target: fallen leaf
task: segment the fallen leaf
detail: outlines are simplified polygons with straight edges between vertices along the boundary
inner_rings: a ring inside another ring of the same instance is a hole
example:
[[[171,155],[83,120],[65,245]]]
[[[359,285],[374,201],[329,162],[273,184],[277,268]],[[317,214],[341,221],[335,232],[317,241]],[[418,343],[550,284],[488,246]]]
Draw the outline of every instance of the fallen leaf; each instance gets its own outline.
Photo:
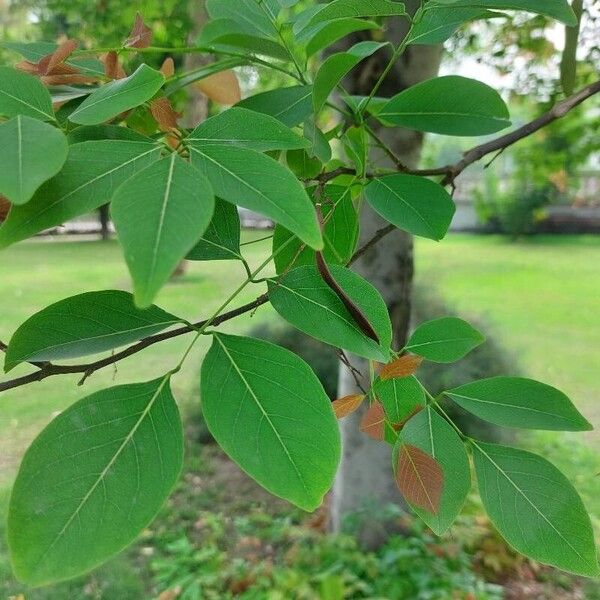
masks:
[[[373,402],[361,420],[360,430],[374,439],[380,441],[384,439],[385,423],[385,414],[383,406],[380,402]]]
[[[390,379],[397,378],[407,377],[415,373],[423,361],[423,358],[415,355],[405,355],[385,365],[381,370],[379,374],[381,379],[385,381]]]
[[[150,47],[152,40],[152,30],[146,26],[140,13],[137,11],[133,27],[127,39],[124,44],[125,47],[140,48],[140,49]]]
[[[360,405],[366,396],[360,394],[355,395],[349,395],[339,399],[335,400],[332,404],[336,418],[340,419],[354,412]]]
[[[442,468],[434,458],[420,449],[409,444],[404,444],[399,453],[396,477],[398,487],[405,498],[412,504],[433,514],[438,514],[444,482],[444,476]]]
[[[162,64],[160,71],[167,79],[171,77],[175,74],[175,67],[173,59],[171,57],[167,57]]]
[[[238,103],[241,99],[241,91],[238,79],[234,71],[230,70],[226,70],[212,75],[201,80],[196,83],[196,87],[202,91],[208,98],[220,104],[231,105]]]

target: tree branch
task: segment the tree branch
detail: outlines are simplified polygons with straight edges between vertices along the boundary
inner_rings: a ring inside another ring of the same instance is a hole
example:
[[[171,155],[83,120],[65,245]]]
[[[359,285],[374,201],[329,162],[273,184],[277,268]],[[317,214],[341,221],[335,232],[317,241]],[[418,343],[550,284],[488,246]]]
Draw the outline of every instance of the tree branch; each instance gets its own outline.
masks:
[[[442,185],[452,185],[456,177],[468,167],[485,156],[494,152],[500,152],[557,120],[563,117],[586,100],[600,92],[600,80],[589,85],[557,104],[551,109],[536,119],[507,134],[473,148],[464,153],[462,159],[454,164],[432,169],[409,170],[402,165],[397,168],[404,173],[425,176],[443,176]],[[206,320],[190,325],[145,338],[139,342],[111,356],[91,363],[76,365],[56,365],[52,363],[30,363],[39,370],[21,377],[0,383],[0,392],[19,387],[57,375],[68,374],[84,374],[80,384],[97,371],[114,364],[153,345],[194,331],[206,324]],[[224,313],[213,320],[212,325],[216,326],[253,310],[269,301],[268,294],[263,294],[251,302],[231,311]],[[366,252],[396,228],[392,225],[388,225],[380,230],[354,254],[349,263],[352,264]],[[356,174],[353,169],[341,167],[331,172],[322,174],[317,179],[322,185],[343,174]],[[7,345],[0,341],[0,351],[6,351]]]
[[[190,333],[206,325],[206,320],[195,323],[191,326],[186,326],[144,338],[139,342],[121,351],[103,359],[90,363],[74,365],[56,365],[52,363],[46,363],[39,367],[38,371],[21,377],[4,382],[0,382],[0,392],[19,387],[57,375],[72,374],[84,374],[80,384],[97,371],[114,364],[155,344]],[[251,302],[221,315],[212,320],[211,325],[216,326],[251,311],[268,302],[268,294],[263,294]],[[1,342],[3,349],[7,347]],[[40,364],[33,363],[36,367]]]

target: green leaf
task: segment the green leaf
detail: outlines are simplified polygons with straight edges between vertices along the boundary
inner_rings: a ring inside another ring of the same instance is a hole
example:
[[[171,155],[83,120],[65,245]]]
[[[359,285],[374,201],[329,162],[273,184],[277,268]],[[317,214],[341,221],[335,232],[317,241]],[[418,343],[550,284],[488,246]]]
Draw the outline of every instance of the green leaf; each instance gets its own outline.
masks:
[[[11,495],[8,519],[8,538],[12,562],[16,576],[23,582],[37,586],[52,583],[80,575],[99,565],[131,543],[151,522],[171,491],[181,471],[183,456],[183,433],[178,410],[169,388],[168,377],[150,382],[114,387],[91,395],[79,401],[55,418],[41,433],[26,452]]]
[[[324,495],[331,487],[340,458],[339,431],[330,401],[310,367],[296,355],[282,348],[261,340],[219,334],[215,334],[212,346],[203,363],[201,377],[201,393],[203,413],[209,430],[226,453],[247,473],[270,492],[287,500],[305,510],[312,511],[320,505]]]
[[[269,284],[269,294],[272,306],[282,317],[292,325],[310,336],[332,345],[373,360],[387,361],[392,338],[391,326],[387,308],[378,291],[368,282],[348,269],[332,264],[330,270],[337,283],[362,312],[379,337],[380,344],[367,337],[342,301],[322,278],[315,266],[305,266],[293,269],[279,280]]]
[[[418,380],[413,376],[385,380],[377,379],[373,385],[373,396],[383,405],[386,414],[391,424],[394,425],[402,424],[408,418],[420,407],[424,407],[426,403],[424,390]]]
[[[432,45],[443,43],[451,37],[459,27],[468,22],[483,19],[488,19],[496,17],[504,17],[503,13],[498,13],[481,8],[451,8],[437,7],[432,10],[426,10],[419,21],[415,23],[409,35],[407,44]]]
[[[324,248],[323,254],[328,264],[336,264],[347,265],[357,247],[359,232],[359,223],[350,188],[334,185],[327,185],[322,196],[328,200],[322,205],[322,211],[325,223],[323,231]],[[277,225],[274,232],[273,243],[274,262],[278,273],[283,273],[292,263],[295,267],[315,264],[315,252],[312,248],[308,247],[298,238],[282,226]],[[310,192],[314,203],[314,188]]]
[[[234,21],[244,28],[248,33],[269,38],[275,38],[277,35],[277,31],[268,13],[264,11],[255,0],[238,0],[234,3],[229,0],[207,0],[206,5],[207,11],[212,19],[228,19]],[[270,15],[276,18],[278,11],[278,6],[277,9]],[[272,10],[276,8],[272,5],[268,8]]]
[[[554,387],[529,379],[517,377],[494,377],[469,383],[444,392],[461,407],[482,419],[501,426],[531,429],[570,431],[586,431],[594,428],[578,411],[566,395]]]
[[[389,0],[333,0],[333,1],[323,5],[323,8],[313,16],[309,23],[310,25],[321,22],[351,17],[371,17],[404,16],[407,14],[403,3]]]
[[[428,10],[436,10],[438,6],[475,7],[502,10],[521,10],[552,17],[570,26],[576,25],[577,20],[567,0],[544,0],[543,2],[539,0],[434,0],[428,3]]]
[[[483,335],[468,323],[458,318],[452,317],[447,317],[421,323],[411,336],[405,348],[406,351],[411,352],[433,362],[446,363],[457,361],[465,356],[472,350],[483,343],[485,339]]]
[[[508,127],[510,122],[508,109],[499,94],[492,88],[481,82],[459,76],[444,76],[431,79],[415,85],[395,96],[381,109],[377,116],[383,121],[409,129],[455,136],[473,136],[490,134]]]
[[[41,121],[20,115],[0,125],[0,163],[2,167],[0,174],[0,193],[7,197],[12,204],[19,205],[28,202],[35,192],[44,182],[58,173],[62,167],[67,157],[68,147],[67,140],[61,131]]]
[[[327,137],[317,126],[313,117],[309,117],[304,124],[304,136],[308,143],[308,147],[306,150],[309,156],[317,158],[322,164],[329,162],[332,157],[332,151]]]
[[[355,45],[346,52],[334,54],[327,57],[320,67],[315,77],[313,93],[313,107],[315,112],[319,112],[322,108],[331,93],[345,76],[364,59],[370,56],[383,47],[389,44],[370,41],[365,41]]]
[[[311,145],[307,140],[298,135],[275,118],[268,115],[237,107],[233,107],[203,122],[189,134],[185,141],[191,145],[200,147],[213,144],[222,145],[234,145],[262,152],[267,151],[307,148]]]
[[[5,358],[5,371],[7,372],[23,361],[40,362],[75,358],[103,352],[123,346],[159,332],[183,320],[155,306],[142,310],[135,308],[131,294],[123,291],[107,290],[85,293],[70,297],[55,303],[43,309],[25,321],[17,330],[10,341]]]
[[[426,178],[410,175],[397,174],[375,179],[365,187],[365,197],[374,210],[395,226],[416,235],[435,240],[440,240],[445,237],[455,212],[455,205],[450,195],[442,186]]]
[[[109,201],[115,189],[124,181],[140,170],[158,159],[160,154],[160,148],[153,144],[140,142],[104,140],[85,142],[71,146],[67,160],[59,174],[44,184],[27,204],[13,207],[8,218],[0,228],[0,249],[29,237],[45,229],[57,226],[71,219],[94,210]]]
[[[237,206],[217,198],[215,202],[215,208],[213,217],[207,229],[200,240],[188,254],[185,259],[196,261],[217,260],[241,260],[240,247],[241,227]]]
[[[508,543],[518,551],[533,559],[576,574],[593,577],[600,574],[591,524],[582,501],[569,481],[558,469],[541,457],[526,451],[503,446],[472,441],[473,454],[479,489],[484,506],[492,522]]]
[[[127,127],[114,125],[102,124],[103,125],[83,126],[79,126],[68,133],[67,138],[71,145],[87,141],[110,140],[125,140],[152,143],[152,139],[145,136]]]
[[[346,36],[359,31],[379,29],[379,25],[374,22],[356,18],[347,18],[319,23],[302,29],[296,36],[299,42],[306,44],[306,49],[307,57],[311,57]]]
[[[167,282],[181,261],[196,244],[208,227],[214,211],[214,195],[209,181],[196,169],[173,152],[170,156],[152,164],[129,179],[116,190],[111,205],[111,214],[134,284],[136,305],[143,307],[149,306],[162,286]]]
[[[0,66],[0,115],[8,118],[19,115],[27,116],[44,121],[55,121],[51,97],[49,93],[40,80],[33,76],[9,67]]]
[[[236,106],[272,116],[280,121],[289,127],[293,127],[304,121],[312,112],[312,94],[313,90],[312,86],[292,86],[294,87],[281,88],[255,95],[239,102]]]
[[[320,249],[323,245],[315,211],[302,185],[286,168],[272,158],[248,149],[231,146],[208,145],[200,147],[191,146],[191,163],[197,168],[210,180],[216,195],[227,201],[264,214],[292,231],[313,248]]]
[[[165,88],[164,92],[166,96],[170,96],[175,92],[186,87],[195,82],[206,78],[214,74],[240,66],[247,64],[243,58],[234,57],[215,61],[192,71],[187,75],[177,78],[169,85]]]
[[[197,43],[202,46],[211,46],[217,49],[222,48],[226,49],[232,47],[236,49],[242,48],[261,55],[270,56],[283,60],[289,59],[289,54],[285,47],[276,41],[271,39],[267,39],[262,35],[257,35],[253,28],[230,19],[216,19],[208,22],[203,28]]]
[[[70,122],[85,125],[96,125],[112,119],[124,112],[140,105],[154,96],[164,84],[165,79],[163,74],[142,63],[133,74],[126,78],[113,81],[102,86],[95,91],[74,110],[69,117]]]
[[[434,458],[440,465],[444,474],[444,485],[438,514],[434,514],[413,505],[411,507],[428,526],[438,535],[443,535],[451,526],[461,511],[471,487],[471,475],[468,457],[464,444],[450,424],[428,405],[425,409],[410,419],[400,433],[398,442],[394,449],[394,458],[393,465],[395,470],[397,465],[397,456],[402,444],[410,444],[422,450]]]

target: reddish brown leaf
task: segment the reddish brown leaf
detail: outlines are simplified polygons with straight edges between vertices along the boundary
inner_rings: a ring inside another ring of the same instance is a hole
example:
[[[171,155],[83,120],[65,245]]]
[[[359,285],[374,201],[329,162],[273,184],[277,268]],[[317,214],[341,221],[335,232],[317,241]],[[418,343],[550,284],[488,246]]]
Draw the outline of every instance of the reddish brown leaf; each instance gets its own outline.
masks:
[[[197,82],[196,85],[202,92],[212,100],[221,104],[230,105],[235,104],[241,100],[241,89],[235,72],[231,70],[227,70],[219,73],[216,73]]]
[[[40,72],[37,64],[24,60],[15,65],[15,69],[16,68],[24,72],[36,75]]]
[[[417,414],[425,407],[421,405],[417,405],[411,412],[410,414],[405,417],[402,421],[393,424],[393,428],[395,431],[399,431],[403,429],[403,428],[410,419]]]
[[[175,73],[175,67],[173,59],[171,57],[167,57],[164,61],[159,71],[167,78],[172,77]]]
[[[415,373],[423,361],[423,358],[415,355],[404,355],[398,359],[387,364],[380,370],[380,378],[385,381],[390,379],[397,378],[407,377]]]
[[[383,406],[380,402],[374,402],[369,408],[361,421],[360,430],[374,439],[380,441],[384,440],[385,426],[385,414]]]
[[[78,47],[77,41],[68,39],[61,43],[58,47],[52,54],[48,56],[48,60],[44,75],[45,74],[50,75],[61,73],[55,73],[54,69],[65,62]],[[45,60],[45,56],[40,63]]]
[[[93,83],[98,80],[96,78],[75,73],[73,74],[47,75],[40,78],[43,83],[48,86],[59,85],[69,85]]]
[[[124,44],[125,47],[140,48],[148,48],[151,44],[153,35],[151,29],[146,26],[139,11],[136,15],[134,24],[128,38]]]
[[[349,395],[339,399],[335,400],[332,404],[336,418],[340,419],[354,412],[360,405],[366,396],[359,394],[356,395]]]
[[[178,128],[177,120],[181,117],[181,114],[176,112],[173,108],[167,97],[161,97],[152,101],[150,105],[150,110],[152,115],[159,125],[160,129],[166,133]]]
[[[104,64],[106,77],[113,80],[118,79],[122,79],[128,76],[127,75],[119,62],[118,54],[114,51],[109,51],[102,59]]]
[[[8,215],[9,211],[10,211],[11,205],[9,201],[4,196],[0,196],[0,223],[4,221]]]
[[[434,514],[438,514],[444,482],[444,476],[441,466],[433,457],[414,446],[404,443],[399,453],[396,476],[397,485],[403,495],[408,501],[416,506]]]

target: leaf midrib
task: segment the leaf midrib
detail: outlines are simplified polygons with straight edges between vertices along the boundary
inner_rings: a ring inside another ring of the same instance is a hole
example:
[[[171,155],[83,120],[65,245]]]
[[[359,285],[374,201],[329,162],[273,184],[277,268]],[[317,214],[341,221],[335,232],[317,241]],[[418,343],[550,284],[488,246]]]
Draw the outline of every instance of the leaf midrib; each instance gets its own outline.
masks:
[[[51,543],[38,560],[38,564],[41,564],[44,559],[60,539],[65,533],[72,522],[76,518],[98,486],[104,479],[111,468],[132,439],[141,424],[151,411],[157,399],[160,395],[166,383],[170,380],[171,374],[164,376],[155,392],[142,413],[113,456],[92,485],[89,490],[80,502],[73,513]]]
[[[586,563],[587,561],[570,543],[564,536],[534,503],[530,499],[525,493],[514,481],[509,475],[475,440],[471,440],[472,443],[490,462],[507,480],[527,502],[535,511],[552,529],[578,557]]]
[[[310,496],[310,492],[299,469],[269,415],[264,408],[256,394],[248,381],[223,342],[221,340],[218,334],[214,334],[214,339],[218,342],[244,385],[254,400],[261,413],[268,423],[282,448],[290,463],[293,467],[306,493]]]

